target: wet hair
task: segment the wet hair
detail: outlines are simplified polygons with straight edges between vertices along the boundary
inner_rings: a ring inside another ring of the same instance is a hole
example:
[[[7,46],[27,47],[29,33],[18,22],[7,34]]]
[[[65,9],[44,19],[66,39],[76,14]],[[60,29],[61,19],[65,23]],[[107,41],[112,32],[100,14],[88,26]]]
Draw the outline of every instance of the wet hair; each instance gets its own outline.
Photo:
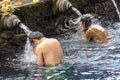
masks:
[[[30,42],[33,43],[33,39],[40,39],[44,37],[44,36],[41,32],[37,31],[33,32],[31,32],[28,37],[29,37]]]
[[[84,27],[85,29],[86,32],[92,23],[90,17],[85,17],[81,19],[82,23],[86,24],[85,25]]]

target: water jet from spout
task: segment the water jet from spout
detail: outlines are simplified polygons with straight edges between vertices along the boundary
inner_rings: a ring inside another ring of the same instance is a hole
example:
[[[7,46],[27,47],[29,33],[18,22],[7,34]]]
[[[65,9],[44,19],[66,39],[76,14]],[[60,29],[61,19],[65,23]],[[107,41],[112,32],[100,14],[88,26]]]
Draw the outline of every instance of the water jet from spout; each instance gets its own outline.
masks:
[[[74,7],[72,7],[72,10],[79,16],[77,18],[69,20],[69,23],[74,25],[79,24],[79,23],[81,19],[82,15],[79,10],[78,10]]]
[[[22,23],[21,24],[20,22],[19,27],[23,29],[27,36],[29,36],[29,35],[32,31],[26,26]]]
[[[120,13],[116,3],[115,0],[112,0],[113,3],[116,9],[116,11],[119,17],[119,21],[120,19]]]
[[[74,7],[72,7],[72,9],[78,16],[82,16],[82,15],[79,10],[78,10]]]
[[[21,55],[20,60],[21,62],[30,63],[36,63],[36,59],[37,60],[35,55],[33,51],[33,47],[30,42],[29,38],[28,37],[24,48],[24,54]]]

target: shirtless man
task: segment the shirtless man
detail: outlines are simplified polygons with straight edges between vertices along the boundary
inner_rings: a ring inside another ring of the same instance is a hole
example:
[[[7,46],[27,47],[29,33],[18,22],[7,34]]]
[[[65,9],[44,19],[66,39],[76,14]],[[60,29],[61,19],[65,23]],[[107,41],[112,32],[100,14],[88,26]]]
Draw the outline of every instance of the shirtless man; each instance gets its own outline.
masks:
[[[37,31],[35,32],[30,33],[29,38],[34,47],[34,53],[36,54],[37,58],[37,64],[41,66],[55,66],[60,63],[63,59],[63,51],[61,45],[57,39],[43,37],[45,36],[41,33]]]
[[[102,26],[95,24],[96,25],[92,24],[92,23],[89,17],[85,17],[85,18],[81,20],[80,27],[83,32],[84,37],[83,35],[84,39],[85,40],[83,41],[88,42],[92,40],[96,42],[103,43],[107,43],[112,39],[108,34],[108,33]]]

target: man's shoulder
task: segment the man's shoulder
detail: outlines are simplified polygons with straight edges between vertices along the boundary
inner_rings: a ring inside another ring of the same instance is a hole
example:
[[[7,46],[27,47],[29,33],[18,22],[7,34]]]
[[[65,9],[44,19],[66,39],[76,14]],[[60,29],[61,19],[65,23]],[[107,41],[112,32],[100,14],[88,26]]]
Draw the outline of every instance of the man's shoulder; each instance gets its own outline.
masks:
[[[57,39],[53,38],[47,38],[47,39],[43,41],[38,45],[48,45],[52,43],[52,44],[55,43],[59,42]]]
[[[58,40],[54,38],[50,38],[47,40],[51,42],[52,40],[53,42],[57,41],[58,43]]]
[[[101,31],[104,32],[105,30],[102,26],[97,24],[93,24],[92,26],[91,24],[91,28],[93,28]]]

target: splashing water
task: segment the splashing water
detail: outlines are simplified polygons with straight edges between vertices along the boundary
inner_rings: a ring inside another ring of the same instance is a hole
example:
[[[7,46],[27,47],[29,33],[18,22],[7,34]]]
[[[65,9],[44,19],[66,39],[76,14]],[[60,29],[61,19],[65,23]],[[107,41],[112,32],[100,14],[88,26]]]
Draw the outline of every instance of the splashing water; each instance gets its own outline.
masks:
[[[115,65],[116,64],[118,64],[119,60],[120,59],[116,60],[112,60],[115,58],[115,59],[120,57],[119,52],[120,45],[119,47],[120,41],[119,42],[120,36],[120,23],[116,23],[116,24],[111,25],[106,29],[112,38],[112,40],[107,44],[101,44],[103,45],[96,43],[92,42],[86,43],[82,40],[83,34],[79,29],[76,33],[72,34],[71,32],[70,36],[66,36],[66,38],[64,38],[60,39],[61,43],[63,47],[64,52],[66,56],[65,57],[65,61],[69,62],[71,64],[76,64],[74,63],[82,64],[89,63],[87,64],[91,65],[89,64],[98,65],[96,66],[97,68],[99,63],[101,65],[99,69],[107,69],[108,67],[111,68],[115,68],[116,70],[116,66],[119,70],[120,68]],[[85,16],[89,16],[87,15],[85,14]],[[101,22],[96,23],[98,24]],[[83,13],[82,17],[84,15]],[[105,61],[104,59],[105,57]]]
[[[19,24],[20,28],[22,28],[23,29],[27,36],[29,36],[29,35],[32,31],[26,26],[22,23]]]
[[[76,79],[75,80],[93,80],[110,80],[116,77],[116,79],[114,80],[119,80],[120,78],[120,73],[117,72],[120,72],[120,65],[119,67],[120,61],[120,40],[120,23],[117,23],[110,25],[106,27],[106,29],[112,38],[112,40],[107,44],[100,44],[92,42],[87,43],[82,40],[83,34],[79,29],[76,33],[70,33],[70,36],[65,36],[65,38],[60,38],[61,43],[64,51],[65,56],[64,60],[69,63],[73,65],[74,65],[75,70],[74,74],[76,77]],[[112,75],[108,75],[111,74],[111,73],[113,72],[113,74]],[[100,23],[102,22],[97,22]],[[93,72],[95,71],[96,73]]]
[[[116,11],[119,17],[119,21],[120,19],[120,13],[116,3],[115,0],[112,0],[113,3],[116,9]]]
[[[28,37],[25,45],[24,53],[26,53],[22,55],[23,59],[20,61],[27,62],[34,62],[34,61],[35,57],[34,59],[35,55],[34,57],[33,47],[32,47],[30,42]],[[32,31],[26,26],[22,23],[21,22],[19,26],[23,29],[27,36],[29,36],[29,35]]]
[[[33,51],[33,47],[30,42],[29,38],[28,37],[25,45],[24,53],[25,54],[21,55],[21,61],[24,62],[32,63],[36,63],[36,57]],[[26,26],[22,23],[20,23],[19,26],[23,29],[27,36],[29,36],[29,35],[32,31]]]
[[[20,58],[21,62],[32,63],[36,63],[36,56],[33,51],[33,48],[29,40],[29,39],[28,37],[25,45],[24,54],[21,55],[21,60]]]
[[[82,15],[79,10],[78,10],[74,7],[72,7],[72,9],[78,16],[78,17],[74,19],[70,19],[69,22],[70,27],[72,25],[79,25],[79,24],[81,20],[81,18],[88,17],[92,18],[91,19],[95,16],[93,16],[90,14],[89,13],[87,14]],[[67,25],[66,23],[65,25]]]

